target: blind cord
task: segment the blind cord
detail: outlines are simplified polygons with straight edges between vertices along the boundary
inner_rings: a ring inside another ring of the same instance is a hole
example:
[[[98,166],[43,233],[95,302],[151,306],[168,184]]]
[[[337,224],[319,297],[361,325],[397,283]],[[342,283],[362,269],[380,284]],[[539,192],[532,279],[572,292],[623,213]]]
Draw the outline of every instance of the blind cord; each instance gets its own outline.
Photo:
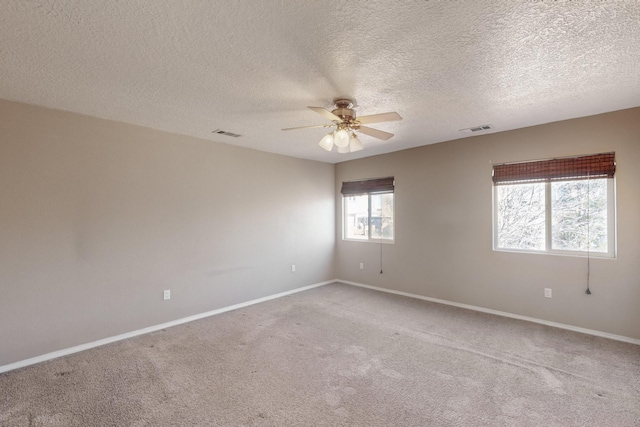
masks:
[[[380,244],[380,274],[383,274],[382,263],[382,247],[383,245],[381,241]]]
[[[587,288],[586,286],[585,294],[590,295],[592,294],[590,290],[590,218],[590,176],[588,171],[587,174],[587,180],[588,186],[587,191],[588,189],[587,196],[587,273],[586,282]]]

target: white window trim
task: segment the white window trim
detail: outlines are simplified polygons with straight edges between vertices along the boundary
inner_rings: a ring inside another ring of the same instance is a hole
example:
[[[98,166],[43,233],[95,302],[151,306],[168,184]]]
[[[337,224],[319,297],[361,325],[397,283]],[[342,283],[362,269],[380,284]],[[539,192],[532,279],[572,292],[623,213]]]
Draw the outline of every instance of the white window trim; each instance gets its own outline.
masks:
[[[504,252],[568,256],[613,259],[617,259],[617,224],[616,191],[615,178],[607,178],[607,231],[608,249],[608,253],[598,252],[555,250],[551,248],[552,237],[551,216],[552,218],[551,201],[551,181],[545,182],[545,242],[546,248],[542,250],[503,248],[498,247],[498,229],[497,224],[498,220],[497,215],[498,210],[497,185],[492,185],[492,197],[493,201],[492,206],[493,210],[492,213],[493,251]]]

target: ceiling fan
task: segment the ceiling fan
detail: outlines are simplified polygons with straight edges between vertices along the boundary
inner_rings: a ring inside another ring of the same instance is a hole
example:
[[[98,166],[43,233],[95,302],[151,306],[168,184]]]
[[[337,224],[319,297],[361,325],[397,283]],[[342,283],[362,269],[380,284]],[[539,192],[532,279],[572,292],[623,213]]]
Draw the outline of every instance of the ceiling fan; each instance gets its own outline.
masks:
[[[363,146],[356,134],[355,131],[383,140],[387,140],[395,135],[391,133],[372,128],[363,125],[382,122],[402,120],[402,118],[397,112],[392,112],[363,116],[356,118],[356,114],[353,108],[354,105],[352,100],[344,98],[338,98],[333,101],[336,108],[331,111],[326,110],[325,108],[308,106],[312,110],[333,122],[332,124],[316,125],[297,127],[282,129],[284,131],[308,128],[331,127],[335,127],[335,130],[323,137],[319,144],[324,150],[331,151],[335,145],[339,153],[348,153],[362,150]]]

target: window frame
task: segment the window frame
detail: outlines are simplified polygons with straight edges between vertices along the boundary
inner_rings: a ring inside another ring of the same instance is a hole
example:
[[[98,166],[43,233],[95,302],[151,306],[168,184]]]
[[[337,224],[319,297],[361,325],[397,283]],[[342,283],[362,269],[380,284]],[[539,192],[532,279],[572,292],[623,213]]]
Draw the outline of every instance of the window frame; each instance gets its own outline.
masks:
[[[581,251],[557,249],[552,248],[553,227],[552,220],[552,192],[551,187],[554,182],[565,182],[578,181],[569,179],[560,181],[545,181],[545,249],[541,250],[509,248],[499,247],[498,224],[498,188],[502,186],[515,185],[520,184],[515,182],[510,184],[492,185],[493,203],[492,221],[493,233],[493,251],[506,252],[555,255],[581,257],[587,257],[614,259],[617,257],[617,224],[616,191],[615,177],[611,178],[605,178],[599,177],[593,179],[606,179],[607,187],[607,242],[608,252],[603,252]]]
[[[342,241],[376,243],[395,244],[395,181],[394,177],[388,177],[386,178],[375,178],[363,180],[343,182],[342,192]],[[371,224],[372,212],[371,208],[372,204],[371,200],[372,196],[380,196],[390,194],[393,198],[391,214],[393,225],[393,233],[391,238],[378,238],[371,235],[372,229]],[[360,196],[367,196],[367,231],[366,238],[361,239],[348,237],[348,233],[347,228],[349,223],[348,219],[347,200],[348,197],[357,197]],[[362,191],[354,190],[354,187],[361,187]]]

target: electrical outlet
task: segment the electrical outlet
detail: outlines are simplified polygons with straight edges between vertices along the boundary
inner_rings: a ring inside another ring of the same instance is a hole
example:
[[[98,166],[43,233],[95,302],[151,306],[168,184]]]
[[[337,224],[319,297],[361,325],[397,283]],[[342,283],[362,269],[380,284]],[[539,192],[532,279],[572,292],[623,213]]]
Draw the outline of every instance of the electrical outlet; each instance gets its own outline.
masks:
[[[364,269],[364,264],[365,263],[361,262],[359,267],[361,271],[362,270]]]
[[[547,298],[552,298],[552,289],[550,288],[545,288],[544,291],[544,296]]]
[[[296,267],[294,263],[292,266],[291,264],[291,272],[295,272],[296,271]]]
[[[163,299],[165,300],[169,300],[171,298],[170,291],[171,290],[164,290],[163,293]]]

